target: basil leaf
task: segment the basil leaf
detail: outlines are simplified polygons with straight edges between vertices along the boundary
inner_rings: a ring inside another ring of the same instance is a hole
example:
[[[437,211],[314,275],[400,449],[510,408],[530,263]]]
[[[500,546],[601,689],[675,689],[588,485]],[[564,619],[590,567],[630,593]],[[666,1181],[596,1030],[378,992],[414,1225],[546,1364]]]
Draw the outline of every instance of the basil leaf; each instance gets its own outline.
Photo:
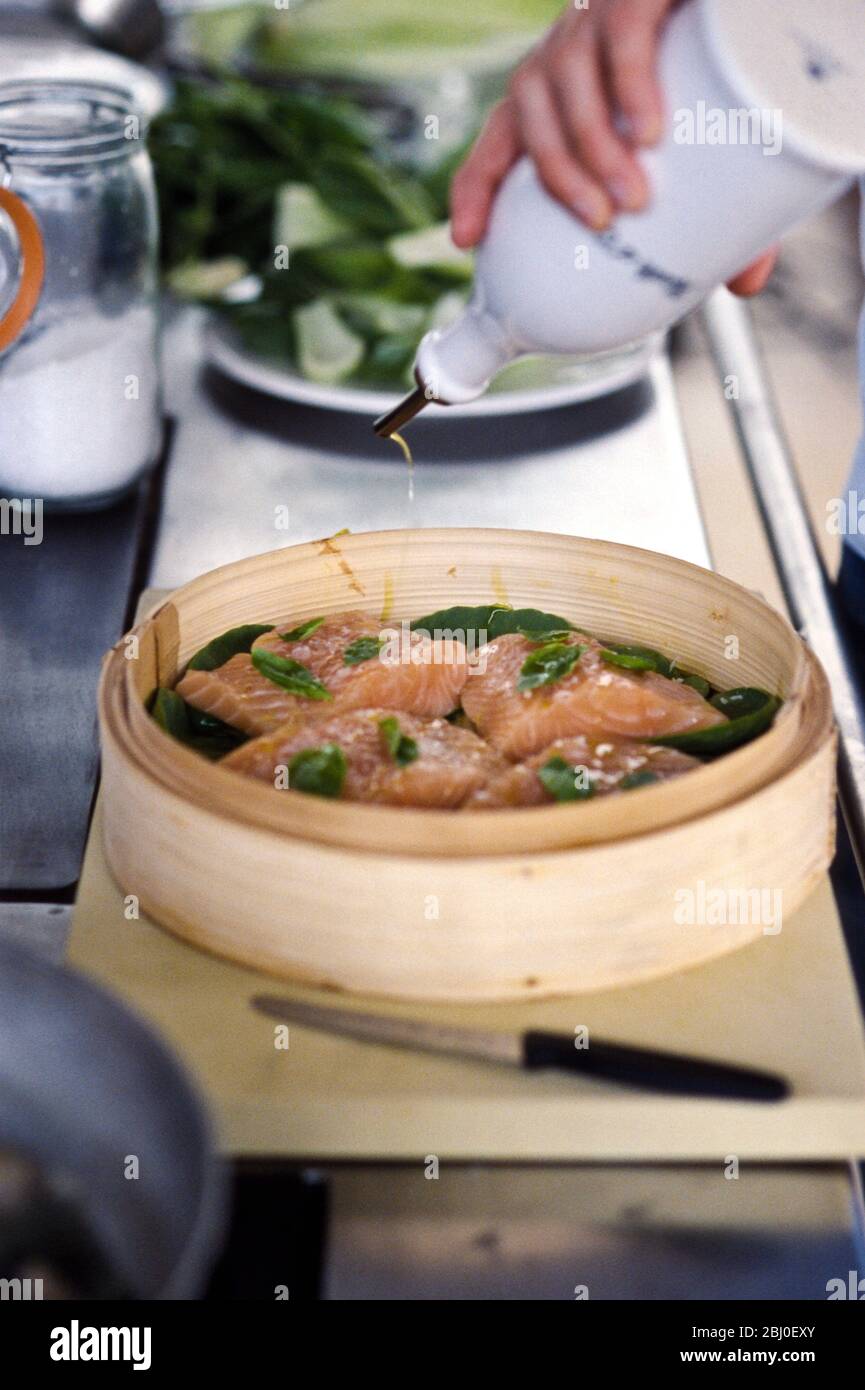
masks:
[[[705,678],[692,674],[678,674],[674,679],[695,689],[704,699],[708,699],[712,692],[712,688],[709,682]]]
[[[674,748],[703,757],[713,757],[725,753],[750,741],[766,731],[771,726],[782,703],[778,698],[759,691],[748,692],[751,696],[761,695],[763,703],[754,709],[755,701],[749,700],[750,711],[721,724],[676,735],[653,737],[645,741],[655,744]],[[729,696],[735,692],[722,692]]]
[[[151,715],[165,731],[180,742],[212,760],[220,759],[248,740],[248,736],[216,718],[201,711],[186,703],[176,691],[160,688],[155,692],[151,705]]]
[[[196,737],[213,737],[227,739],[233,739],[239,743],[246,741],[248,736],[237,729],[212,715],[187,704],[186,710],[189,727],[191,734]]]
[[[310,635],[320,627],[325,620],[324,616],[320,616],[301,624],[290,631],[280,635],[281,639],[286,642],[296,642]]]
[[[253,648],[252,653],[253,666],[264,676],[275,684],[295,695],[319,701],[330,700],[334,697],[318,678],[313,675],[304,665],[290,658],[284,658],[264,648]]]
[[[711,699],[710,703],[730,719],[754,713],[762,709],[766,702],[773,698],[766,692],[758,688],[742,687],[719,692]]]
[[[223,665],[234,655],[250,651],[254,642],[263,635],[272,630],[273,624],[256,624],[236,627],[225,632],[205,645],[189,661],[187,669],[211,671]]]
[[[564,635],[574,630],[574,626],[567,619],[530,608],[514,609],[498,604],[477,606],[456,605],[415,620],[411,623],[412,630],[428,631],[432,636],[437,632],[460,632],[465,634],[466,641],[478,646],[481,633],[485,633],[488,641],[509,633],[519,633],[534,641],[550,640],[556,636]]]
[[[517,683],[517,689],[521,691],[531,690],[556,681],[566,676],[571,672],[586,649],[584,645],[570,645],[560,642],[551,642],[540,647],[531,653],[523,663]]]
[[[539,644],[568,637],[573,629],[569,628],[551,628],[544,630],[533,629],[519,626],[515,631],[528,640]]]
[[[152,716],[158,725],[167,733],[182,742],[186,741],[189,735],[189,726],[186,703],[178,693],[166,688],[158,688],[153,695],[150,710]]]
[[[647,655],[622,651],[617,651],[607,648],[602,648],[600,652],[601,657],[608,663],[624,669],[640,672],[650,671],[654,672],[658,669],[654,659]]]
[[[396,763],[401,766],[405,766],[416,760],[419,756],[419,750],[415,740],[402,734],[397,717],[389,716],[379,721],[379,728],[387,750]]]
[[[391,715],[379,721],[378,725],[385,747],[391,756],[395,755],[401,736],[398,720]]]
[[[647,769],[627,774],[619,783],[619,789],[624,790],[634,789],[655,783],[660,780],[658,774]]]
[[[556,637],[563,636],[575,630],[573,624],[565,618],[530,608],[518,609],[492,609],[487,626],[488,639],[493,640],[500,636],[516,632],[532,640],[551,640]]]
[[[205,757],[212,761],[217,761],[232,752],[243,743],[247,741],[245,735],[238,738],[228,738],[217,735],[194,737],[188,741],[188,746]]]
[[[348,764],[343,750],[335,743],[327,743],[319,747],[302,750],[293,756],[288,765],[288,783],[291,790],[332,798],[340,797],[347,772]]]
[[[673,678],[676,665],[657,650],[638,645],[613,642],[604,643],[602,654],[605,659],[626,669],[655,671],[669,678]],[[631,658],[627,662],[624,658]]]
[[[566,802],[589,799],[595,792],[594,784],[586,779],[584,786],[582,780],[585,776],[585,770],[567,763],[563,757],[556,755],[551,758],[538,771],[538,777],[544,787],[554,798],[557,802]]]
[[[350,666],[357,665],[378,656],[383,644],[379,637],[369,636],[361,636],[350,643],[345,649],[343,655],[343,664]]]

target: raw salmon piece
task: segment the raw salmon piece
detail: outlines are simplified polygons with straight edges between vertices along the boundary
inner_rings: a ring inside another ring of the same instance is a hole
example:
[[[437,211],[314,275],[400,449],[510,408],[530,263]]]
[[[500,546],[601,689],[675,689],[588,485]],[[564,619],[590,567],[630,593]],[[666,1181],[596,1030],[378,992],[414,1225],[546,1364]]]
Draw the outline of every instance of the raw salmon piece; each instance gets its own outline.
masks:
[[[553,803],[555,799],[539,779],[538,772],[553,758],[562,758],[571,768],[584,768],[596,796],[616,792],[625,778],[636,774],[651,773],[659,780],[666,781],[701,766],[699,760],[674,749],[621,740],[577,736],[558,740],[521,763],[509,767],[471,795],[465,804],[466,809],[478,810],[534,806]]]
[[[250,654],[243,653],[234,656],[214,671],[188,670],[175,689],[187,703],[251,735],[260,734],[278,726],[287,719],[300,703],[308,704],[261,675],[254,666]]]
[[[256,641],[254,645],[300,663],[327,688],[333,699],[322,703],[330,712],[373,707],[396,709],[431,718],[447,715],[457,706],[468,670],[465,647],[460,641],[432,640],[425,634],[412,634],[410,644],[387,640],[373,657],[347,665],[345,655],[361,639],[381,642],[383,634],[392,632],[371,615],[353,611],[332,615],[306,637],[288,643],[282,635],[299,625],[289,620]],[[249,654],[235,656],[214,672],[188,671],[176,688],[182,697],[191,704],[249,733],[262,734],[276,729],[296,711],[310,713],[315,702],[285,690],[257,671]]]
[[[287,768],[294,754],[329,743],[337,744],[346,755],[348,768],[341,795],[345,800],[401,806],[452,809],[459,807],[469,795],[508,767],[504,759],[475,735],[442,719],[424,720],[403,712],[379,708],[337,714],[320,712],[307,719],[297,714],[280,729],[250,742],[223,759],[220,765],[276,785],[280,769]],[[418,758],[400,767],[388,747],[379,722],[396,718],[401,736],[415,740]]]
[[[691,687],[652,672],[636,674],[606,663],[600,655],[600,644],[591,639],[587,650],[570,673],[552,683],[525,692],[516,688],[523,663],[538,646],[518,634],[508,634],[480,649],[486,656],[485,669],[473,670],[462,694],[463,709],[482,735],[509,758],[519,760],[561,738],[577,734],[651,738],[724,723],[725,717]],[[568,644],[589,640],[575,634],[566,639]]]

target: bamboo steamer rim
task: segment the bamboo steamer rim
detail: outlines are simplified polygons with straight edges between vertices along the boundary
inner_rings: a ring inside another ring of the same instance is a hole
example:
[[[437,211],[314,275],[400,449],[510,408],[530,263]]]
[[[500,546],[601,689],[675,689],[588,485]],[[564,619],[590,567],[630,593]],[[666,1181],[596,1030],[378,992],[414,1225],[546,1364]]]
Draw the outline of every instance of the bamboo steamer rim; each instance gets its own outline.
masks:
[[[360,872],[375,857],[389,863],[401,857],[411,861],[429,862],[431,868],[443,867],[452,861],[452,854],[439,849],[401,856],[388,847],[371,851],[362,846],[346,846],[339,843],[329,843],[310,837],[311,846],[323,854],[346,855],[356,860]],[[652,828],[624,839],[641,841],[649,858],[653,846],[667,845],[667,831],[683,834],[697,821],[710,823],[718,817],[737,813],[738,802],[730,801],[710,808],[698,817]],[[569,855],[579,859],[592,852],[607,853],[623,836],[590,842],[577,842],[531,853],[532,864],[542,866],[545,858],[552,864]],[[749,795],[749,799],[782,791],[786,783],[794,781],[811,759],[820,757],[826,745],[822,740],[806,754]],[[196,815],[204,815],[217,824],[230,824],[233,819],[244,831],[259,830],[278,839],[288,839],[280,829],[229,816],[204,799],[193,806]],[[136,779],[163,793],[178,811],[190,804],[183,792],[169,785],[143,760],[135,764]],[[103,726],[113,759],[129,766],[131,758],[130,749],[110,712]],[[470,856],[470,864],[496,866],[505,861],[516,861],[530,857],[513,850],[506,853],[492,852]],[[829,728],[828,742],[835,746],[836,734],[833,723]],[[420,811],[423,816],[436,816],[440,813]],[[530,809],[557,809],[543,807]],[[389,808],[371,807],[376,810]]]
[[[789,695],[772,728],[757,740],[671,782],[639,789],[626,798],[611,797],[585,803],[463,813],[275,796],[271,787],[209,762],[172,739],[151,720],[135,687],[135,663],[123,659],[125,638],[106,656],[99,698],[103,729],[111,732],[120,756],[136,773],[160,782],[166,789],[233,822],[325,844],[387,856],[480,857],[571,848],[648,834],[656,829],[698,819],[739,800],[777,778],[832,734],[831,704],[824,672],[784,618],[758,597],[709,570],[638,548],[545,533],[467,528],[440,528],[411,532],[371,532],[327,538],[225,565],[183,586],[132,631],[142,639],[153,633],[158,655],[159,617],[175,619],[180,631],[183,606],[229,581],[253,577],[283,563],[333,556],[353,574],[363,556],[390,543],[410,560],[413,545],[488,547],[506,552],[544,550],[546,564],[554,553],[615,556],[627,566],[662,568],[692,585],[697,575],[709,580],[712,591],[758,612],[793,653]],[[341,605],[370,611],[371,602],[356,594]],[[196,638],[186,651],[182,642],[177,656],[181,667],[202,642]],[[215,619],[210,636],[217,636],[227,625]],[[308,601],[305,617],[318,605]],[[244,621],[256,621],[258,615],[250,612]]]
[[[770,774],[749,785],[744,780],[754,745],[747,745],[686,774],[688,781],[701,780],[691,789],[701,804],[693,811],[682,798],[681,780],[640,789],[639,818],[633,814],[639,804],[630,797],[628,825],[618,824],[619,798],[595,802],[464,813],[341,802],[322,802],[325,824],[312,815],[305,799],[302,806],[287,798],[276,800],[269,785],[209,762],[153,726],[153,738],[167,745],[172,771],[154,761],[113,707],[103,706],[103,725],[110,728],[127,763],[189,801],[218,812],[226,820],[305,839],[387,854],[424,854],[434,858],[443,854],[464,856],[564,849],[638,836],[656,827],[695,821],[743,798],[775,779]],[[780,772],[832,732],[831,716],[808,730],[808,739],[797,739]],[[760,739],[766,761],[775,750],[776,726]],[[742,772],[737,794],[727,792],[727,782]],[[792,726],[795,713],[792,706],[786,714]],[[446,832],[454,830],[459,839],[455,844]],[[202,778],[201,763],[208,772]]]

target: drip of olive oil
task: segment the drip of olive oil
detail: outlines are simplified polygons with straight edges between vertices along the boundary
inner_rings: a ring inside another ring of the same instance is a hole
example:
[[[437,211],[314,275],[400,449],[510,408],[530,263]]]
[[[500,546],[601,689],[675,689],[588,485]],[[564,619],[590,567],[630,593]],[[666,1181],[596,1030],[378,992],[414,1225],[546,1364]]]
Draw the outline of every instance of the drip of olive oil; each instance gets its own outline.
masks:
[[[414,460],[409,446],[401,434],[394,432],[389,437],[398,444],[404,456],[408,467],[409,477],[408,497],[410,502],[414,500]]]

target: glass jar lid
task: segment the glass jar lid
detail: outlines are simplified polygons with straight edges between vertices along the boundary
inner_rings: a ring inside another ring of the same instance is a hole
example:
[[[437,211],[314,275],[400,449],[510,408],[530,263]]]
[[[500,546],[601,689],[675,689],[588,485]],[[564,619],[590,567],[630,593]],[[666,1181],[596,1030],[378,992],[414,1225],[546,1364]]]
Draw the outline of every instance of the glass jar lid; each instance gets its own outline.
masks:
[[[146,119],[134,104],[131,93],[123,88],[101,83],[82,81],[23,79],[0,84],[0,158],[34,160],[61,163],[109,157],[128,147],[131,153],[140,144],[146,132]]]

